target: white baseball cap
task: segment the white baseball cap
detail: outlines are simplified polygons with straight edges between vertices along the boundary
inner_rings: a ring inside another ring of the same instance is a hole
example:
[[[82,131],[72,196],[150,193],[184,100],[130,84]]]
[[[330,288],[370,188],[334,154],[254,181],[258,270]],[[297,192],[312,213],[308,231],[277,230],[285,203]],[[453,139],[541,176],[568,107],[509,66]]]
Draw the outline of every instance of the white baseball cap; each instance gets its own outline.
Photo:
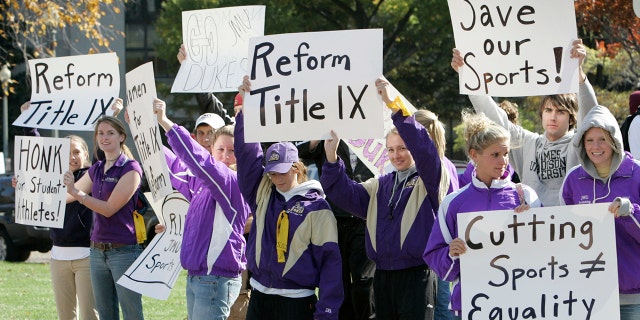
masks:
[[[215,130],[217,130],[224,126],[225,124],[224,120],[218,115],[213,113],[206,113],[204,114],[203,114],[197,118],[194,130],[199,126],[203,124],[209,125],[210,126]]]

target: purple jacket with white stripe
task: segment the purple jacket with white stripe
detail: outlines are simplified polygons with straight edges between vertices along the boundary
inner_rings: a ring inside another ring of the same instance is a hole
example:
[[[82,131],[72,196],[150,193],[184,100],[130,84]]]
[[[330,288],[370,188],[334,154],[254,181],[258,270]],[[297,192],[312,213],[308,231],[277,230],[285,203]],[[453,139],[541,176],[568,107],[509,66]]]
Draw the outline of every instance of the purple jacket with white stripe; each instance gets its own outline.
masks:
[[[194,140],[185,128],[175,125],[167,132],[168,142],[175,154],[165,147],[165,155],[171,175],[172,186],[184,195],[190,202],[185,221],[180,258],[182,267],[187,270],[189,275],[215,275],[227,277],[238,277],[246,267],[244,229],[250,210],[239,189],[236,172],[230,169],[223,163],[215,160],[208,151]]]

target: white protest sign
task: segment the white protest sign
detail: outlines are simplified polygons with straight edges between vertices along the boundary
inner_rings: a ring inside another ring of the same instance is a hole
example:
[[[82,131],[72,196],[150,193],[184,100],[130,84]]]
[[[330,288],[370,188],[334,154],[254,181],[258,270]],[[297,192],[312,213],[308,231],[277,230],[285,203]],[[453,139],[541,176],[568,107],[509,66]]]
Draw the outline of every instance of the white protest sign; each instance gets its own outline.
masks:
[[[349,147],[376,177],[388,172],[389,167],[393,168],[387,155],[386,141],[383,137],[382,139],[349,139],[345,141]],[[409,111],[413,113],[417,110],[391,83],[390,88],[390,97],[394,97],[399,96]],[[385,108],[384,115],[384,129],[385,135],[394,127],[392,117],[391,109]]]
[[[448,0],[453,27],[456,46],[460,51],[465,63],[460,74],[460,90],[462,94],[501,96],[505,97],[569,93],[578,91],[578,60],[569,58],[573,40],[577,40],[577,31],[574,4],[574,0]]]
[[[189,203],[180,193],[174,192],[165,197],[163,201],[156,202],[152,201],[152,206],[156,213],[161,212],[161,223],[165,225],[166,230],[156,235],[148,246],[120,278],[117,283],[131,290],[156,299],[164,300],[168,298],[181,270],[180,254],[185,218]]]
[[[63,228],[66,204],[67,189],[63,181],[63,174],[69,170],[69,163],[70,143],[69,139],[61,138],[16,136],[14,151],[14,171],[17,182],[15,190],[15,222],[21,224],[46,227]]]
[[[265,15],[265,6],[245,6],[187,11],[182,12],[182,26],[183,40],[187,53],[187,59],[183,61],[173,84],[171,92],[237,92],[239,86],[242,82],[243,76],[248,73],[248,66],[247,55],[249,43],[249,38],[264,35]]]
[[[158,124],[156,115],[152,112],[153,100],[157,97],[156,92],[155,81],[152,62],[140,66],[126,74],[126,87],[127,109],[130,121],[129,125],[153,199],[157,201],[162,199],[173,191],[171,185],[169,172],[163,150],[161,134]]]
[[[382,29],[377,29],[284,34],[250,38],[249,49],[251,92],[246,94],[244,101],[245,133],[246,141],[251,142],[314,140],[330,138],[330,129],[335,129],[342,138],[381,138],[383,134],[383,104],[376,93],[375,81],[382,73]]]
[[[114,115],[110,107],[118,96],[120,88],[120,78],[117,55],[113,53],[99,54],[85,55],[29,60],[32,92],[30,108],[21,114],[12,124],[18,126],[35,128],[80,131],[93,131],[95,121],[103,114]]]
[[[467,245],[467,252],[460,256],[461,267],[460,272],[463,319],[530,319],[551,317],[555,319],[619,319],[619,302],[614,217],[608,210],[608,203],[598,204],[533,208],[517,215],[511,210],[458,214],[458,233]]]

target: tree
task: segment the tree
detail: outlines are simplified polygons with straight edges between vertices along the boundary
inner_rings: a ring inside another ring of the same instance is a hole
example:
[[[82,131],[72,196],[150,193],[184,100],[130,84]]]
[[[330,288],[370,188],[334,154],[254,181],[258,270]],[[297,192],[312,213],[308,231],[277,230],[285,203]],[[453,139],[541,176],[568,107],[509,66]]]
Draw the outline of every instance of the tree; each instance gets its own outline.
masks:
[[[609,89],[630,90],[639,86],[640,70],[640,61],[639,57],[640,47],[640,19],[635,16],[632,5],[632,1],[626,0],[583,0],[575,2],[576,14],[580,35],[590,47],[599,49],[599,56],[605,59],[615,58],[621,55],[618,61],[624,61],[624,66],[618,70],[623,73],[620,78],[625,80],[612,83],[608,83],[602,73],[605,66],[601,65],[596,71],[595,77],[599,86]]]

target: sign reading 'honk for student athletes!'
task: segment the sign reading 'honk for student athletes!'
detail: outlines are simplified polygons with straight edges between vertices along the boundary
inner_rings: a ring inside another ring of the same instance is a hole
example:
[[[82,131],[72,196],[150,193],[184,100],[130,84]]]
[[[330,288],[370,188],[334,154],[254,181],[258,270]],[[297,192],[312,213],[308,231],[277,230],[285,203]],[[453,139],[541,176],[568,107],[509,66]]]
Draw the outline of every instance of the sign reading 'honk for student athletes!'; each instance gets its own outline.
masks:
[[[448,0],[453,26],[456,48],[460,50],[465,63],[460,73],[460,92],[464,94],[502,96],[523,96],[578,92],[578,59],[569,58],[573,40],[577,40],[577,31],[574,4],[572,0]]]
[[[558,319],[613,320],[619,319],[619,298],[614,217],[608,210],[608,203],[534,208],[521,213],[509,210],[458,214],[458,236],[466,242],[467,251],[460,256],[460,274],[462,298],[462,319]]]
[[[83,55],[53,58],[29,60],[32,92],[29,110],[24,111],[12,124],[17,126],[46,129],[54,129],[76,131],[93,131],[95,121],[103,114],[112,115],[114,111],[110,107],[118,96],[120,88],[120,78],[117,55],[113,53]]]
[[[382,75],[382,29],[377,29],[284,34],[250,38],[249,49],[251,92],[245,94],[244,111],[246,142],[258,142],[325,139],[330,137],[330,130],[334,129],[341,138],[381,138],[383,134],[383,104],[376,91],[375,80]]]

